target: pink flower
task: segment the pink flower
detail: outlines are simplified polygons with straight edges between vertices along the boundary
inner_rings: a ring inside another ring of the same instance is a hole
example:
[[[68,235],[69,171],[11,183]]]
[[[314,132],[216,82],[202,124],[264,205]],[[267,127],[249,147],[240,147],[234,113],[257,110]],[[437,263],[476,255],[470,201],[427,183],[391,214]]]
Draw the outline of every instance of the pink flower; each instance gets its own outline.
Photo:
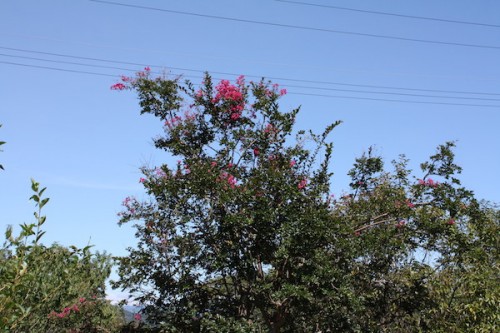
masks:
[[[298,185],[298,189],[303,189],[305,188],[307,184],[307,180],[305,178],[301,180]]]
[[[166,173],[160,168],[155,168],[155,170],[156,176],[164,178],[162,177],[166,177]]]
[[[415,206],[408,198],[405,203],[406,203],[406,205],[410,208],[414,208]]]
[[[455,224],[455,220],[452,218],[450,218],[447,222],[448,225],[454,225]]]
[[[295,160],[291,160],[289,163],[290,168],[291,167],[295,166],[296,162]]]
[[[254,148],[253,151],[254,155],[257,156],[261,153],[260,152],[258,148]]]
[[[134,313],[134,320],[139,321],[142,319],[142,315],[140,313],[136,313],[135,315]]]
[[[229,183],[230,187],[234,189],[236,186],[237,181],[235,177],[233,175],[229,175],[227,179],[228,183]]]
[[[237,79],[236,81],[237,85],[242,86],[245,84],[245,79],[244,75],[240,75]]]
[[[122,83],[115,83],[117,84],[113,84],[110,88],[112,90],[122,90],[126,89],[126,85]]]
[[[151,72],[151,68],[148,66],[144,68],[144,70],[149,72],[150,70]]]
[[[439,182],[432,180],[434,179],[429,178],[429,179],[425,181],[425,180],[420,179],[418,180],[418,184],[421,185],[435,188],[436,187],[439,185]]]
[[[287,90],[285,89],[281,89],[280,92],[280,96],[283,96],[287,94]]]
[[[146,179],[141,177],[139,180],[139,183],[143,183],[147,180]]]
[[[432,187],[436,187],[440,184],[437,182],[436,182],[433,180],[429,178],[426,185]]]
[[[86,298],[82,297],[83,298],[79,298],[79,302],[82,303],[84,303],[86,300]]]
[[[268,134],[272,133],[276,133],[277,131],[277,129],[271,124],[267,124],[264,130],[264,133]]]

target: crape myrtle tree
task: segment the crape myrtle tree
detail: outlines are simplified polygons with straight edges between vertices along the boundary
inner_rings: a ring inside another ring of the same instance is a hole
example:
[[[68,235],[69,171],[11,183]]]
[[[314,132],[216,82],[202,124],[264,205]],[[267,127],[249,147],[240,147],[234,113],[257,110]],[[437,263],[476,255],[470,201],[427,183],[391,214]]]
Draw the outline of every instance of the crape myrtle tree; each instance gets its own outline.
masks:
[[[487,331],[497,322],[498,288],[493,281],[497,276],[498,215],[495,209],[486,210],[474,198],[472,192],[462,188],[456,175],[461,169],[454,162],[453,143],[446,143],[424,164],[420,178],[412,176],[404,156],[393,163],[393,171],[385,171],[381,158],[369,151],[358,159],[350,173],[352,180],[350,192],[337,199],[331,195],[329,165],[333,146],[326,137],[340,122],[331,123],[321,135],[292,129],[299,109],[288,112],[280,112],[278,100],[286,91],[264,80],[248,83],[240,76],[235,83],[225,80],[215,84],[207,73],[200,87],[179,78],[155,77],[148,67],[134,78],[125,77],[111,89],[137,91],[142,113],[151,113],[164,123],[164,134],[154,139],[155,146],[178,159],[177,164],[143,168],[144,177],[140,179],[150,198],[142,202],[130,197],[125,199],[120,223],[134,222],[138,246],[129,250],[129,256],[120,258],[119,279],[113,286],[130,290],[144,307],[149,323],[163,332],[398,332],[445,331],[452,327],[458,332],[475,327]]]

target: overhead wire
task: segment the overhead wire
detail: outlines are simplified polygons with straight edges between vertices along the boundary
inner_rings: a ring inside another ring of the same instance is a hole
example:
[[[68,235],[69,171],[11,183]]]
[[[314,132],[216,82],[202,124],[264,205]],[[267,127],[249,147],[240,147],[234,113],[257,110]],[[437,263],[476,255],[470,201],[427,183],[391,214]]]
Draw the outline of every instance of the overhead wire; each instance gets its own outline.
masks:
[[[500,99],[486,98],[471,97],[449,96],[415,94],[403,93],[370,91],[349,89],[342,89],[319,87],[304,86],[296,85],[292,85],[286,84],[285,87],[290,88],[299,88],[317,90],[337,91],[344,92],[366,93],[371,94],[393,95],[418,97],[433,98],[456,99],[472,100],[491,101],[500,101]],[[62,64],[66,64],[90,67],[98,68],[113,69],[132,72],[137,71],[130,69],[121,67],[109,66],[90,64],[84,64],[70,61],[52,60],[33,57],[21,56],[15,55],[11,55],[0,53],[0,56],[32,60],[55,63]],[[196,78],[202,78],[200,77],[195,77]]]
[[[288,94],[295,95],[331,98],[335,98],[357,100],[379,101],[396,103],[417,104],[439,105],[458,106],[472,107],[491,108],[500,108],[500,105],[486,104],[448,103],[450,102],[427,101],[419,101],[409,100],[389,99],[355,96],[331,95],[299,92],[292,91]],[[4,61],[0,61],[0,63],[9,65],[26,67],[40,69],[83,74],[109,77],[120,78],[120,75],[116,75],[110,74],[93,72],[54,67],[20,63]]]
[[[297,88],[317,90],[362,93],[372,94],[389,95],[405,96],[418,97],[431,98],[454,99],[469,100],[492,101],[500,101],[500,99],[490,98],[470,97],[452,96],[429,95],[408,93],[388,92],[372,91],[348,89],[329,88],[325,87],[307,86],[285,84],[284,86],[288,88]],[[55,60],[15,55],[11,55],[0,53],[0,56],[32,60],[62,64],[66,64],[89,67],[111,69],[124,71],[135,72],[136,70],[120,67],[81,63],[69,61]],[[159,67],[158,65],[153,67]],[[202,78],[200,77],[195,77],[196,78]]]
[[[59,68],[46,66],[42,66],[29,64],[17,63],[13,62],[1,61],[0,59],[0,63],[5,64],[17,66],[27,67],[34,68],[42,69],[59,71],[63,72],[67,72],[85,74],[103,76],[112,77],[116,78],[118,76],[116,75],[101,73],[91,72],[87,71],[75,70]]]
[[[432,17],[420,16],[378,11],[368,10],[346,7],[313,3],[308,2],[285,0],[276,0],[274,1],[285,3],[316,7],[325,8],[348,11],[359,12],[369,14],[381,15],[422,20],[434,21],[448,23],[469,25],[489,27],[496,28],[500,28],[500,25],[486,23],[457,20],[448,19]]]
[[[32,35],[7,33],[4,31],[0,31],[0,36],[9,36],[17,38],[32,39],[42,40],[48,42],[52,42],[78,45],[87,47],[105,49],[112,49],[130,52],[141,52],[141,54],[145,52],[165,54],[187,57],[197,57],[207,59],[225,60],[238,60],[247,63],[251,63],[284,67],[292,67],[295,69],[299,66],[293,63],[285,63],[282,61],[277,62],[258,60],[251,58],[244,59],[240,57],[236,59],[233,57],[217,55],[200,54],[200,52],[177,52],[162,50],[133,47],[123,47],[107,44],[101,44],[54,38]],[[309,63],[298,65],[303,69],[319,70],[323,71],[327,70],[337,72],[360,74],[367,74],[365,73],[387,76],[419,77],[461,80],[469,81],[472,78],[453,75],[442,75],[404,72],[377,70],[370,70],[364,69],[354,70],[344,69],[329,67],[312,65]],[[473,77],[474,81],[498,81],[498,77],[483,78]]]
[[[473,104],[451,103],[446,102],[424,101],[415,101],[401,100],[385,99],[377,98],[363,97],[355,96],[357,97],[348,96],[330,95],[322,94],[306,93],[294,92],[293,95],[312,96],[317,97],[336,98],[349,99],[368,100],[373,101],[396,102],[402,103],[423,104],[445,105],[464,106],[485,107],[496,108],[500,108],[500,105]]]
[[[330,29],[315,27],[286,24],[238,18],[189,12],[145,6],[129,4],[118,2],[99,0],[87,0],[92,2],[109,5],[126,7],[140,9],[171,13],[171,14],[175,14],[199,17],[222,20],[270,26],[303,30],[340,34],[346,35],[368,37],[404,41],[441,45],[455,46],[486,49],[500,50],[500,46],[492,45],[472,44],[456,42],[440,41],[414,38],[385,35]]]
[[[417,91],[439,93],[465,94],[495,96],[500,96],[500,93],[449,90],[427,89],[389,86],[373,85],[326,81],[310,80],[281,77],[276,77],[261,75],[243,74],[247,77],[262,78],[278,81],[285,81],[303,83],[347,86],[356,87],[410,91]],[[176,70],[201,73],[205,73],[206,71],[190,68],[174,67],[133,62],[122,61],[91,57],[80,56],[65,54],[15,48],[0,46],[1,49],[19,52],[38,54],[75,59],[95,61],[109,63],[129,65],[145,67],[148,66],[152,67],[165,68]],[[242,74],[228,72],[210,71],[212,74],[237,76]],[[105,68],[129,70],[118,67],[102,67]],[[328,90],[330,89],[316,87],[315,89],[323,89]],[[70,64],[78,64],[80,63],[68,62]],[[33,58],[39,60],[41,58]]]

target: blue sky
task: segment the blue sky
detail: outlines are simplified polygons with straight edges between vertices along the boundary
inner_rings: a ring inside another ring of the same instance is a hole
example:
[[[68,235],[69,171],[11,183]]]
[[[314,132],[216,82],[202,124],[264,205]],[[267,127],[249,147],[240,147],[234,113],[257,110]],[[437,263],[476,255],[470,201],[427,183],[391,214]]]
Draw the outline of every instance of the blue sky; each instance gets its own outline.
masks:
[[[115,0],[120,3],[169,10],[177,13],[84,0],[63,1],[5,0],[0,2],[0,124],[0,141],[6,141],[0,159],[6,170],[0,173],[0,229],[32,220],[33,204],[29,202],[31,176],[48,188],[46,193],[51,199],[45,210],[47,217],[45,242],[82,246],[90,243],[115,255],[125,255],[125,247],[135,245],[133,228],[116,224],[123,198],[130,195],[144,198],[139,181],[141,166],[176,162],[154,148],[150,139],[161,132],[161,123],[150,116],[140,116],[136,97],[131,92],[116,92],[109,89],[121,73],[128,75],[145,67],[122,62],[150,65],[154,71],[170,71],[199,82],[200,73],[192,70],[272,77],[290,93],[282,99],[283,111],[302,105],[297,127],[319,131],[327,124],[337,120],[344,121],[330,136],[335,145],[333,160],[333,191],[338,194],[348,187],[347,173],[356,157],[373,145],[388,162],[402,153],[406,154],[418,176],[418,164],[434,152],[436,146],[448,140],[457,140],[457,162],[465,168],[461,180],[481,198],[500,202],[498,171],[500,166],[498,130],[500,123],[500,2],[493,0],[416,1],[306,0],[310,3],[357,9],[496,25],[492,26],[454,23],[377,14],[269,0],[241,1],[218,0],[204,1]],[[199,14],[284,25],[261,24],[182,14],[178,12]],[[421,42],[359,35],[358,33],[421,40]],[[213,74],[217,78],[235,79],[230,75]],[[480,47],[452,45],[448,43],[475,45]]]

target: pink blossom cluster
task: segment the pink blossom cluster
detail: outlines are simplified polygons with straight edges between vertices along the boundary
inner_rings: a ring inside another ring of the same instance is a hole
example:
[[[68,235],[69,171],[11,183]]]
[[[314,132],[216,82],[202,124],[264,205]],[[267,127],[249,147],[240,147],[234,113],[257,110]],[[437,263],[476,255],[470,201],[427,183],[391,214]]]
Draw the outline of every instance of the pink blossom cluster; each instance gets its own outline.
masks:
[[[175,116],[170,119],[171,120],[166,120],[164,124],[166,126],[171,129],[172,128],[176,126],[182,121],[182,117],[178,116]]]
[[[123,200],[122,205],[127,209],[127,213],[132,214],[134,214],[136,211],[135,206],[137,205],[137,201],[135,198],[131,197],[127,197]]]
[[[395,226],[397,229],[401,229],[402,228],[406,225],[406,221],[402,219],[398,220],[398,221]]]
[[[112,85],[111,85],[110,89],[113,90],[124,90],[128,88],[129,88],[128,84],[132,84],[135,83],[135,79],[132,78],[127,76],[122,75],[120,78],[121,82],[116,83]],[[150,67],[146,67],[145,66],[144,71],[140,71],[136,73],[137,77],[140,78],[145,78],[149,76],[151,70]]]
[[[151,72],[151,68],[148,66],[144,68],[144,71],[140,71],[136,73],[137,77],[141,78],[145,78],[145,77],[149,76],[150,72]]]
[[[430,178],[426,180],[420,179],[418,180],[418,184],[424,186],[432,187],[434,188],[438,186],[439,184],[439,182],[433,180],[433,179]]]
[[[165,178],[167,176],[164,170],[158,167],[157,166],[154,170],[156,176],[160,178]]]
[[[64,318],[70,315],[72,311],[73,312],[79,312],[80,310],[77,304],[73,304],[72,306],[66,307],[60,312],[52,311],[49,315],[49,317],[60,318]],[[83,297],[79,299],[79,303],[82,304],[86,302],[86,299]]]
[[[267,124],[264,130],[264,133],[269,134],[277,134],[279,131],[275,126],[271,124]]]
[[[278,96],[283,96],[287,94],[287,90],[285,89],[279,89],[279,84],[276,83],[272,85],[272,89],[267,89],[266,88],[265,93],[267,96],[280,95]]]
[[[115,84],[114,84],[109,88],[112,90],[122,90],[126,89],[126,85],[120,82]]]
[[[227,182],[227,183],[231,189],[238,187],[237,183],[237,179],[232,175],[226,172],[222,172],[218,179],[218,181],[223,181]]]
[[[303,189],[305,188],[307,184],[307,180],[304,178],[299,182],[298,187],[298,189]]]
[[[170,129],[172,129],[180,125],[184,122],[185,123],[193,122],[196,118],[196,115],[188,110],[187,109],[184,113],[184,117],[177,115],[174,116],[168,120],[165,121],[164,125]]]
[[[414,205],[410,200],[411,199],[406,199],[405,204],[408,206],[406,207],[413,208],[415,207],[415,203]]]
[[[244,80],[243,76],[240,76],[237,81],[237,85],[233,85],[227,80],[222,80],[215,88],[217,92],[215,96],[212,100],[213,103],[216,104],[220,102],[225,102],[229,103],[229,111],[231,120],[235,121],[239,119],[241,116],[245,106],[245,102],[244,97],[242,90],[244,84]]]

